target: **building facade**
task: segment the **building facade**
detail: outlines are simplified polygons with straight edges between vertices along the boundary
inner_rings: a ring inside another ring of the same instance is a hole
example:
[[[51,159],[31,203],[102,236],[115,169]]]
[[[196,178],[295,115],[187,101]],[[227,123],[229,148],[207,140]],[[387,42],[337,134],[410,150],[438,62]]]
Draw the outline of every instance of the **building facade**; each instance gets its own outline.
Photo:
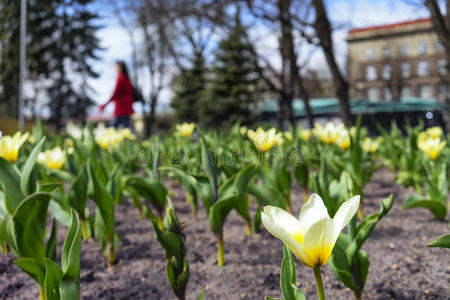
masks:
[[[450,99],[450,84],[449,55],[433,30],[430,18],[381,26],[354,29],[350,30],[347,40],[348,44],[348,67],[352,98],[358,98],[376,101],[395,101],[404,98],[410,98],[414,97],[430,99],[437,99],[444,101]]]

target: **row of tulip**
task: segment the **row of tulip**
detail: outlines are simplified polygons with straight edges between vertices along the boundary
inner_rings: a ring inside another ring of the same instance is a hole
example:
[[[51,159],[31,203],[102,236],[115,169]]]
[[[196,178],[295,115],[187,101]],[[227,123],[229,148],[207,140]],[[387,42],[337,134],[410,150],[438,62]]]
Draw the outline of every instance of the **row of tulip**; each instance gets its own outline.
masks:
[[[369,258],[361,248],[379,222],[392,208],[393,196],[380,201],[380,212],[364,216],[364,187],[376,170],[386,164],[396,172],[398,183],[414,186],[418,194],[407,197],[404,208],[427,207],[439,218],[446,218],[447,206],[449,149],[441,128],[433,128],[423,132],[420,127],[407,129],[409,133],[404,139],[394,125],[390,132],[382,131],[382,137],[371,138],[359,124],[349,129],[329,123],[324,126],[318,124],[311,130],[301,129],[281,132],[274,128],[253,130],[235,125],[229,133],[204,133],[192,123],[176,125],[176,133],[161,140],[155,137],[141,143],[129,130],[104,129],[96,132],[88,127],[82,136],[76,137],[68,135],[54,136],[46,140],[41,126],[36,127],[33,133],[1,137],[0,143],[0,240],[4,252],[11,250],[18,259],[15,263],[39,283],[42,299],[58,299],[70,292],[72,299],[79,297],[79,271],[80,239],[96,238],[109,264],[114,264],[121,240],[115,229],[115,207],[129,198],[141,217],[152,221],[157,239],[166,251],[167,275],[172,288],[179,299],[184,299],[189,273],[182,227],[169,198],[172,193],[164,183],[175,180],[183,187],[195,219],[200,199],[207,213],[211,232],[217,238],[219,267],[225,263],[223,232],[227,217],[233,209],[245,221],[247,234],[258,231],[262,222],[267,230],[286,244],[282,269],[282,291],[285,299],[300,299],[302,293],[292,283],[292,252],[300,261],[314,270],[320,299],[325,296],[319,270],[328,262],[336,276],[361,299],[369,268]],[[291,215],[291,188],[294,181],[305,190],[305,203],[298,219]],[[69,227],[64,247],[61,268],[56,264],[56,230],[58,222]],[[47,213],[54,217],[50,238],[45,240]],[[434,241],[431,246],[448,246],[448,236]],[[88,199],[93,199],[96,208],[93,216],[87,208]],[[253,198],[256,212],[249,210]],[[309,191],[316,192],[308,200]],[[353,216],[359,211],[359,221]],[[346,226],[348,233],[340,233]]]

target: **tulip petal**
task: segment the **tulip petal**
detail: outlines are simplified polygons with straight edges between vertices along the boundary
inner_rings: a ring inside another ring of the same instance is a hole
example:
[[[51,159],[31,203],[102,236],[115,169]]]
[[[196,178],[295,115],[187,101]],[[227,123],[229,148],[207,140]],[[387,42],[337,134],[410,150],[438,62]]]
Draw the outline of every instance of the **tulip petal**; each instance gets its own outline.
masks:
[[[354,196],[346,201],[340,206],[333,219],[335,225],[336,233],[335,231],[336,237],[335,236],[336,240],[342,230],[350,221],[353,217],[357,211],[359,206],[360,200],[360,195],[356,195],[358,196]]]
[[[0,156],[3,157],[7,157],[8,153],[11,151],[12,147],[12,138],[9,136],[5,136],[0,139]]]
[[[324,204],[322,198],[318,194],[314,193],[310,197],[307,203],[302,206],[299,216],[300,221],[307,231],[308,228],[319,220],[325,218],[329,218],[327,209]]]
[[[302,247],[300,243],[303,240],[304,228],[300,222],[293,216],[278,207],[266,206],[261,214],[261,220],[265,227],[272,235],[285,243],[299,260],[304,264],[308,266],[313,266],[313,261]]]
[[[265,217],[262,220],[265,226],[269,232],[278,238],[286,242],[285,240],[280,237],[276,231],[272,232],[272,229],[282,228],[284,232],[288,233],[290,237],[295,238],[293,239],[299,243],[302,243],[304,233],[305,229],[301,222],[293,216],[282,209],[277,207],[271,206],[265,206],[263,214],[261,215]],[[265,222],[263,221],[267,221],[267,227]]]
[[[25,143],[29,136],[29,134],[27,131],[25,134],[21,136],[18,142],[18,146],[19,148]]]
[[[319,220],[307,229],[304,236],[302,247],[306,252],[312,261],[312,265],[308,265],[311,267],[322,266],[326,264],[332,252],[334,245],[336,241],[335,236],[335,225],[333,220],[327,217]]]

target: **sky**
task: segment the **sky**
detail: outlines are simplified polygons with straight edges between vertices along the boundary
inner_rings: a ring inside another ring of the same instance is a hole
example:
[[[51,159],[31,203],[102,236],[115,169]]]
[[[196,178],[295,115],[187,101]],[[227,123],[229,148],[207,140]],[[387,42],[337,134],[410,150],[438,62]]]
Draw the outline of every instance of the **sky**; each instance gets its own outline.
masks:
[[[400,22],[408,20],[412,20],[429,16],[428,11],[420,5],[413,5],[414,0],[325,0],[329,17],[334,26],[340,29],[333,32],[333,37],[336,47],[336,53],[339,63],[344,66],[347,51],[346,38],[349,29]],[[94,62],[94,69],[101,74],[99,78],[90,80],[90,84],[97,92],[92,95],[96,103],[100,104],[106,102],[111,95],[116,79],[114,64],[115,60],[122,60],[129,61],[131,54],[131,48],[128,35],[111,16],[99,20],[104,27],[96,33],[104,50],[99,53],[101,60]],[[266,32],[264,28],[258,26],[250,29],[250,37],[264,36],[264,48],[268,53],[276,51],[276,37],[272,34]],[[316,50],[308,60],[310,65],[321,70],[327,70],[327,66],[321,50]],[[158,107],[158,111],[164,111],[168,109],[171,95],[170,90],[166,88],[162,93]],[[113,104],[105,110],[104,115],[112,114]],[[144,86],[144,93],[149,93],[148,86]],[[96,114],[98,109],[94,108],[90,114]],[[279,65],[274,55],[274,66]],[[136,104],[135,111],[140,112],[140,108]],[[309,53],[308,48],[301,53]],[[144,80],[149,79],[144,76]]]

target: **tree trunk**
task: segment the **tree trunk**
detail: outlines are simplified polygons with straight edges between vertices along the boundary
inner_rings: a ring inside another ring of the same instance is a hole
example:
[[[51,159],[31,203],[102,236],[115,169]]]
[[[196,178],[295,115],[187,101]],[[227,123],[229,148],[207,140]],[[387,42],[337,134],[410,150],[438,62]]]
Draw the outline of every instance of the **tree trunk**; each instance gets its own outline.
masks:
[[[297,55],[295,51],[294,39],[293,37],[290,11],[291,1],[289,0],[279,0],[279,13],[282,31],[282,44],[284,48],[286,58],[289,63],[289,78],[290,90],[293,96],[294,94],[294,86],[296,86],[300,97],[302,98],[304,105],[305,113],[310,127],[312,128],[314,123],[311,109],[309,103],[309,94],[304,85],[300,70],[297,61]],[[294,129],[295,127],[295,117],[293,112],[292,101],[290,105],[291,109],[290,113],[291,117],[289,119]]]
[[[288,104],[289,102],[286,94],[282,94],[284,95],[280,95],[281,97],[279,101],[279,105],[278,118],[279,128],[283,130],[286,128],[286,121],[288,117],[288,109],[289,111]]]
[[[157,100],[158,100],[158,96],[154,95],[151,95],[150,100],[151,98],[150,108],[150,112],[147,114],[145,114],[145,135],[146,137],[150,137],[152,135],[154,128],[155,119]]]
[[[438,35],[439,39],[443,44],[447,51],[450,52],[450,16],[449,12],[450,6],[450,0],[446,1],[447,14],[445,19],[441,11],[437,0],[425,0],[425,5],[428,9],[431,15],[431,18],[434,29]]]
[[[282,60],[281,80],[283,88],[284,96],[282,97],[285,105],[285,116],[292,127],[295,127],[295,120],[292,106],[294,93],[294,79],[292,75],[293,72],[292,67],[292,58],[290,54],[291,43],[290,39],[292,39],[292,28],[290,25],[289,14],[290,0],[278,0],[278,18],[280,23],[281,31],[280,52]],[[285,130],[286,128],[285,124],[283,124],[282,129]]]
[[[297,85],[298,83],[299,94],[303,101],[304,105],[305,113],[306,115],[309,128],[313,128],[314,126],[314,118],[312,112],[312,110],[309,103],[310,97],[308,90],[305,88],[300,72],[300,70],[298,70],[297,75]]]
[[[350,126],[351,122],[350,116],[349,97],[349,84],[339,69],[334,54],[331,33],[331,26],[324,5],[323,0],[313,0],[312,2],[315,8],[316,18],[314,25],[316,33],[330,69],[333,79],[336,94],[339,100],[341,112],[341,117],[343,122],[346,126]]]

